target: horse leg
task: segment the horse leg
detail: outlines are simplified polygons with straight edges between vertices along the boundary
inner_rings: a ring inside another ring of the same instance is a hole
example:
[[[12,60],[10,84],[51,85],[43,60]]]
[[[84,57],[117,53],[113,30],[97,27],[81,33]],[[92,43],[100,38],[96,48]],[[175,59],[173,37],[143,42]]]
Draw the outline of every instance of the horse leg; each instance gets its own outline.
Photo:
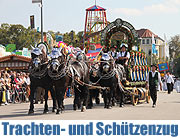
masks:
[[[92,109],[93,105],[93,103],[92,99],[93,101],[92,96],[92,90],[90,90],[88,102],[88,107],[86,108],[91,109]]]
[[[59,89],[57,85],[55,88],[56,95],[57,105],[58,105],[57,108],[56,114],[60,114],[61,108],[61,94],[60,87]]]
[[[89,90],[87,86],[83,86],[83,90],[85,90],[81,92],[83,92],[82,96],[83,100],[83,104],[81,110],[81,112],[85,112],[86,110],[87,103],[89,94]]]
[[[77,108],[77,105],[79,105],[79,93],[76,87],[74,87],[74,101],[73,108],[76,112]]]
[[[61,108],[61,101],[57,95],[58,98],[57,99],[58,106],[57,109],[56,114],[60,114]]]
[[[49,109],[48,111],[48,102],[47,104],[48,98],[48,91],[49,90],[45,89],[45,93],[44,97],[45,99],[44,112],[43,111],[44,114],[48,113]]]
[[[103,90],[103,96],[104,104],[104,108],[107,108],[107,90]]]
[[[95,96],[96,100],[96,104],[100,104],[99,94],[99,90],[97,88],[96,91],[96,98]]]
[[[61,99],[62,97],[61,102],[61,110],[64,111],[65,109],[64,103],[64,99],[65,93],[67,88],[66,87],[62,89],[62,95]]]
[[[56,108],[57,110],[56,98],[56,94],[53,88],[53,86],[50,90],[52,99],[53,101],[53,105],[52,112],[55,112]]]
[[[122,91],[120,91],[120,107],[123,107],[124,105],[124,92]]]
[[[112,106],[115,106],[116,104],[116,97],[115,99],[116,95],[117,89],[116,87],[118,87],[117,86],[113,87],[112,95],[110,96],[112,96],[111,100],[112,98],[111,103],[112,101]]]
[[[111,88],[107,95],[108,95],[107,99],[108,97],[108,101],[107,108],[110,109],[112,108],[112,102],[113,98],[112,100],[113,96],[113,88]]]
[[[36,88],[32,86],[32,83],[30,86],[30,90],[31,90],[29,98],[30,104],[30,108],[28,114],[33,114],[34,112],[34,101],[33,103],[34,99],[34,94],[36,89],[34,89]]]

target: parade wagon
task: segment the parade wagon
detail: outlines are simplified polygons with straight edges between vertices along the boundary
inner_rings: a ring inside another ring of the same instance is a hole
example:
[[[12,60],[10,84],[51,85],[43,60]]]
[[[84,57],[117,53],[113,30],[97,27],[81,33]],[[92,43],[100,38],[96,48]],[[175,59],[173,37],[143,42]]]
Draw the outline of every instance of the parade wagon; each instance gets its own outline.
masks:
[[[125,99],[126,103],[131,102],[134,106],[138,103],[145,102],[149,103],[150,99],[149,90],[145,89],[146,83],[146,79],[147,75],[150,70],[150,66],[149,65],[148,67],[146,54],[144,52],[140,51],[139,45],[141,41],[138,37],[138,35],[135,29],[131,24],[126,21],[121,20],[123,19],[118,18],[113,22],[108,24],[104,30],[102,30],[101,35],[101,45],[103,45],[107,52],[110,49],[111,37],[118,33],[118,32],[122,32],[126,37],[125,43],[128,45],[128,51],[130,54],[130,58],[128,62],[128,69],[126,72],[127,78],[125,82],[124,80],[121,84],[125,91]],[[119,42],[124,42],[124,40],[123,40]],[[132,50],[132,48],[134,49],[136,50]]]

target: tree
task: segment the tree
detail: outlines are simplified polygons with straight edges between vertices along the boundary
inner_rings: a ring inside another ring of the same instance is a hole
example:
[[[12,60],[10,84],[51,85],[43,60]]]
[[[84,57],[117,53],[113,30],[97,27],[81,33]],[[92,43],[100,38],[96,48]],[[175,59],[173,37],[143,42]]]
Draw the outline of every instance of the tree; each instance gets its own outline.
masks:
[[[175,76],[180,76],[180,35],[175,35],[177,36],[171,37],[171,39],[169,43],[169,49],[171,61],[171,65],[173,66],[170,66],[171,71],[172,71]]]
[[[30,45],[34,45],[40,38],[40,34],[35,32],[35,30],[31,30],[30,27],[26,28],[21,25],[11,25],[4,23],[6,24],[1,24],[0,31],[0,44],[6,45],[7,44],[16,44],[16,49],[18,50],[22,50],[23,47],[30,47]]]
[[[171,37],[171,39],[169,43],[169,47],[170,57],[171,59],[175,59],[179,57],[180,57],[180,35],[175,35],[177,36]]]
[[[180,57],[174,60],[174,72],[175,76],[180,77]]]

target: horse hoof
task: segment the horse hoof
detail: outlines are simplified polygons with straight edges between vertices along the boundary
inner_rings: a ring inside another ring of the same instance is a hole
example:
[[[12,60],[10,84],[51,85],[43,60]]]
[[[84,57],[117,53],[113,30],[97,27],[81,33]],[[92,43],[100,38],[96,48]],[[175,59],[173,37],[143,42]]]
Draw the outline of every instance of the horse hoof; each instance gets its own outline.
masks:
[[[87,109],[92,109],[92,106],[88,106]]]
[[[60,110],[58,108],[56,113],[57,115],[60,114]]]
[[[98,98],[96,101],[96,104],[100,104],[100,100]]]
[[[112,106],[116,106],[116,103],[114,102],[112,102]]]
[[[73,107],[74,112],[75,111],[77,110],[77,106],[75,104]]]
[[[28,115],[34,114],[34,111],[33,110],[29,110]]]
[[[120,107],[123,108],[125,106],[121,104]]]
[[[84,105],[81,110],[81,112],[85,112],[86,111],[86,107]]]
[[[55,109],[52,109],[53,114],[55,111]]]
[[[48,114],[48,110],[44,110],[43,114]]]
[[[108,106],[107,109],[112,109],[112,106]]]

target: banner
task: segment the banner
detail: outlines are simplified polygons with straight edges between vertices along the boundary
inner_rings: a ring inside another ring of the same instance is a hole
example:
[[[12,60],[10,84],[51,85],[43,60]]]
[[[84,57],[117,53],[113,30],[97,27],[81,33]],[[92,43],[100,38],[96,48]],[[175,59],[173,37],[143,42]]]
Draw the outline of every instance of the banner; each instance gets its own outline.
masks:
[[[28,56],[28,48],[23,48],[22,55],[24,56]]]
[[[36,138],[42,137],[45,138],[52,138],[56,137],[67,138],[86,138],[84,137],[93,138],[122,138],[130,138],[128,137],[135,138],[168,138],[179,137],[179,130],[178,125],[179,127],[180,121],[178,120],[153,120],[148,120],[150,121],[144,120],[65,120],[10,120],[1,120],[0,123],[0,137],[3,138],[7,137],[10,138],[23,138],[29,136]]]
[[[31,29],[34,29],[35,27],[34,15],[33,15],[31,16],[30,17],[30,23]]]
[[[5,49],[6,47],[6,52],[14,52],[12,51],[16,50],[16,44],[10,44],[6,45]]]
[[[169,45],[167,41],[166,35],[164,34],[165,47],[165,59],[166,57],[169,58]]]
[[[32,0],[32,3],[41,3],[42,0]]]
[[[88,53],[85,55],[91,58],[92,59],[98,58],[97,57],[101,51],[103,47],[102,48],[101,44],[95,44],[94,47],[95,45],[95,49],[93,50],[88,50]]]
[[[15,54],[18,55],[22,55],[22,51],[16,51]]]
[[[159,73],[160,72],[169,70],[169,66],[168,63],[160,63],[162,64],[158,64]]]
[[[56,35],[56,42],[63,41],[63,36],[61,35]]]
[[[152,33],[152,54],[157,54],[156,46],[154,36]]]

